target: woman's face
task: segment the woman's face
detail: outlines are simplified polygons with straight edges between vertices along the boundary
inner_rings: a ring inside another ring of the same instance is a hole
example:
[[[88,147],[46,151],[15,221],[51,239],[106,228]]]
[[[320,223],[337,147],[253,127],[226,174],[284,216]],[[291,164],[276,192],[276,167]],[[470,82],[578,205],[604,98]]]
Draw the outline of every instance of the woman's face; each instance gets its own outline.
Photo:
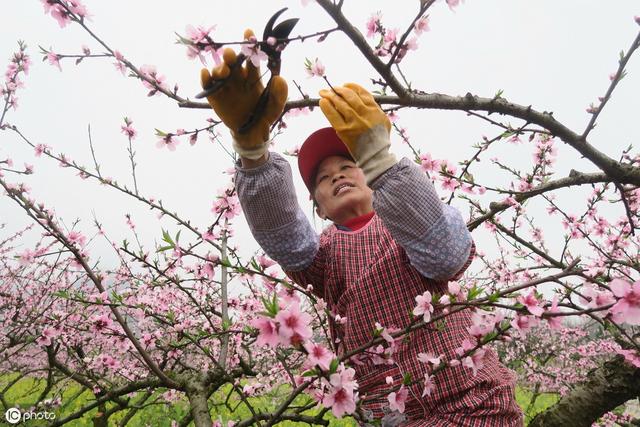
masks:
[[[323,160],[320,164],[314,182],[315,186],[314,197],[318,206],[316,212],[323,219],[330,219],[336,223],[341,224],[350,219],[373,211],[372,200],[372,190],[368,187],[362,170],[350,159],[339,156],[332,156]]]

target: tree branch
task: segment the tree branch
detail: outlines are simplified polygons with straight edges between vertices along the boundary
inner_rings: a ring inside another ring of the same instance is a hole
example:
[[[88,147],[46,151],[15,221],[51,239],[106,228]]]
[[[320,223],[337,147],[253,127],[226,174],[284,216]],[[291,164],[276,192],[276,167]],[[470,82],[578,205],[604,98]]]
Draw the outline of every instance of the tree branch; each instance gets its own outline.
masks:
[[[601,366],[591,371],[587,377],[588,379],[562,398],[554,406],[539,414],[530,422],[529,427],[573,426],[578,427],[589,427],[603,414],[608,412],[627,401],[636,397],[640,394],[640,369],[633,367],[624,361],[624,357],[618,356],[613,359],[607,361]]]
[[[408,90],[398,81],[388,66],[376,56],[365,38],[359,30],[353,26],[349,20],[344,16],[339,6],[337,6],[329,0],[317,0],[317,2],[331,17],[336,23],[340,29],[354,44],[372,66],[399,97],[404,98],[409,94]]]

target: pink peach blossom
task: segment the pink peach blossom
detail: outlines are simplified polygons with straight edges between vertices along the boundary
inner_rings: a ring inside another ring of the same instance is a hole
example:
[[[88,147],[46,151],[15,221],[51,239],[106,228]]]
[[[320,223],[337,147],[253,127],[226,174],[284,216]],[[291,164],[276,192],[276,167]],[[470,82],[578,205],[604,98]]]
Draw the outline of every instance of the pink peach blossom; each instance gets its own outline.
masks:
[[[610,310],[613,315],[614,321],[627,323],[631,325],[640,325],[640,280],[632,283],[622,279],[613,279],[610,283],[610,287],[613,293],[618,299],[614,306]]]
[[[404,413],[405,409],[405,403],[408,396],[408,390],[403,384],[397,392],[391,392],[388,396],[388,400],[390,409],[395,411],[396,410],[401,413]]]
[[[61,71],[62,71],[61,66],[59,62],[60,56],[52,52],[48,52],[46,56],[46,58],[50,65],[55,66]]]
[[[429,291],[425,291],[422,295],[415,296],[415,298],[417,305],[413,310],[413,314],[417,316],[423,316],[423,320],[425,323],[430,321],[431,315],[434,311],[434,308],[431,302],[433,297]]]
[[[560,329],[562,326],[562,316],[552,316],[546,318],[548,324],[551,329]],[[547,313],[552,314],[559,312],[558,307],[558,297],[559,296],[555,295],[552,301],[551,307],[547,311]]]
[[[323,406],[330,407],[334,416],[340,418],[345,414],[350,414],[355,412],[356,406],[354,395],[343,388],[335,388],[325,396],[322,401]]]
[[[425,153],[420,155],[421,166],[424,171],[432,172],[435,171],[439,171],[441,162],[439,160],[433,159],[429,153]]]
[[[271,319],[266,317],[260,316],[249,323],[254,327],[259,330],[259,334],[257,339],[256,344],[260,346],[268,346],[275,349],[280,342],[280,338],[278,334],[277,327],[276,323]]]
[[[166,147],[167,148],[171,151],[175,151],[178,144],[179,144],[179,140],[175,138],[174,137],[173,135],[169,134],[165,136],[163,136],[157,141],[156,146],[158,148],[162,148]]]
[[[367,38],[369,38],[373,37],[376,33],[380,31],[381,27],[380,23],[381,17],[382,17],[381,12],[378,11],[370,17],[366,24],[367,32]]]
[[[428,18],[427,16],[423,16],[415,22],[414,26],[414,30],[416,34],[420,35],[424,32],[430,31],[429,25]]]
[[[92,321],[91,330],[94,332],[101,332],[108,328],[110,328],[113,322],[108,315],[104,314],[102,315],[95,316],[90,320]]]
[[[437,356],[432,354],[433,353],[418,353],[417,359],[422,363],[429,364],[433,365],[433,367],[436,367],[440,365],[441,361],[441,356]]]
[[[308,339],[313,335],[310,327],[311,317],[308,313],[302,312],[297,304],[291,304],[287,309],[279,311],[275,318],[279,325],[278,333],[283,341],[289,344],[296,344],[301,343]]]
[[[325,66],[320,61],[317,57],[313,62],[307,59],[305,63],[305,68],[309,78],[314,76],[321,77],[325,77]]]
[[[530,313],[537,317],[539,317],[544,313],[544,309],[540,306],[540,302],[537,298],[535,294],[535,290],[532,289],[525,297],[521,296],[518,296],[517,301],[522,304],[527,308]]]
[[[433,391],[435,387],[434,380],[434,376],[429,374],[427,371],[424,376],[424,387],[422,395],[422,397],[426,396],[430,396]]]
[[[307,342],[303,345],[308,354],[308,362],[313,366],[317,365],[324,370],[328,370],[330,366],[331,362],[335,356],[332,352],[321,345],[316,343]]]
[[[255,67],[259,67],[261,62],[268,60],[266,53],[261,50],[256,38],[253,35],[250,39],[251,44],[243,44],[241,50],[241,51]]]
[[[520,331],[526,331],[537,324],[537,319],[533,316],[521,315],[517,315],[511,320],[511,325],[516,329]]]

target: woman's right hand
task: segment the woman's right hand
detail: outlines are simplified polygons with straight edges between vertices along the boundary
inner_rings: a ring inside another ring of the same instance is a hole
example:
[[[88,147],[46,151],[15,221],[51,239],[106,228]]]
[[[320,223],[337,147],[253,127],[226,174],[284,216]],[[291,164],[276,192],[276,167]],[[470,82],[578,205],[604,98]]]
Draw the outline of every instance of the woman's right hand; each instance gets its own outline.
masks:
[[[245,67],[236,65],[237,55],[233,49],[225,48],[223,55],[223,62],[210,72],[206,69],[201,69],[201,84],[203,89],[209,87],[216,80],[227,79],[220,89],[207,97],[208,102],[222,121],[231,131],[234,141],[234,149],[243,157],[251,159],[259,159],[265,155],[268,145],[270,127],[281,114],[287,99],[288,89],[286,81],[281,76],[272,76],[269,96],[266,106],[258,119],[246,130],[240,133],[240,128],[245,124],[253,112],[261,95],[265,88],[261,80],[260,69],[247,59]],[[254,36],[253,31],[247,29],[244,34],[244,39],[249,40]]]

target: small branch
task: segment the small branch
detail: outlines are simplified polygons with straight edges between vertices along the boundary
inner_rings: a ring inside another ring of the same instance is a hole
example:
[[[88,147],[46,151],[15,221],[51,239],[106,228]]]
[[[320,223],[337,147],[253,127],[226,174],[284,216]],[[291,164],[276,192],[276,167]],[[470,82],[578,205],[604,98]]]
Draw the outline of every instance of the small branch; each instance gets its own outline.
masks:
[[[609,100],[615,88],[624,76],[624,68],[636,49],[640,46],[640,32],[639,32],[629,49],[626,55],[622,56],[619,61],[619,67],[606,93],[597,109],[593,112],[590,120],[581,136],[581,140],[586,140],[587,136],[595,126],[598,117]]]
[[[221,321],[223,330],[229,327],[228,300],[228,291],[227,287],[228,277],[227,266],[228,262],[227,255],[227,245],[228,237],[227,233],[228,219],[225,217],[221,246],[221,260],[223,261],[221,264],[221,308],[222,316]],[[218,364],[224,369],[226,368],[227,357],[229,344],[229,334],[224,334],[221,340],[220,356]]]
[[[401,49],[407,38],[413,29],[415,24],[424,14],[428,9],[436,0],[429,0],[424,2],[424,4],[421,0],[421,6],[419,11],[415,18],[414,18],[401,37],[391,58],[387,64],[388,69],[393,65],[401,50]]]
[[[336,23],[340,29],[354,44],[360,51],[372,66],[389,85],[394,92],[401,98],[407,97],[408,93],[407,89],[398,81],[391,70],[375,54],[360,31],[352,25],[350,21],[344,16],[339,6],[337,6],[329,0],[317,0],[317,2],[331,17]]]
[[[92,141],[90,124],[87,125],[88,138],[92,157],[96,171],[97,177],[102,178],[100,171],[100,167],[97,161]]]
[[[633,213],[629,205],[625,192],[624,188],[618,182],[614,182],[615,187],[619,190],[621,197],[629,223],[630,229],[630,234],[635,236],[635,230],[634,232],[635,226],[633,220]]]

